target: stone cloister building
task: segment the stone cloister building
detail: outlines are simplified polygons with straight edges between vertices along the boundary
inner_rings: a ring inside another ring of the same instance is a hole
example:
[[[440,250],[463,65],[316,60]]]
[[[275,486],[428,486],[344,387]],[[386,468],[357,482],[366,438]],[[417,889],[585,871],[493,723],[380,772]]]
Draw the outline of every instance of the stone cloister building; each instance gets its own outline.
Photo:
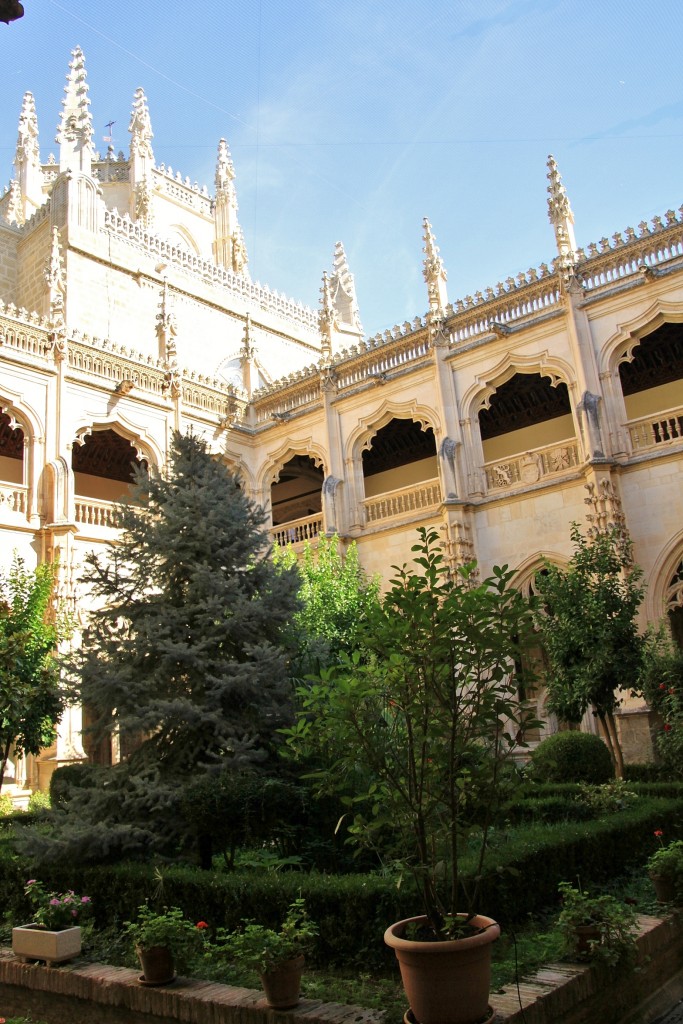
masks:
[[[683,636],[683,207],[580,248],[575,241],[572,210],[555,161],[549,157],[547,206],[556,246],[547,263],[453,301],[430,222],[423,221],[424,311],[373,338],[363,333],[352,274],[340,242],[323,280],[318,311],[253,282],[238,213],[233,163],[225,140],[218,142],[213,193],[154,159],[151,115],[141,88],[132,97],[129,153],[95,152],[84,56],[78,47],[72,54],[58,128],[58,152],[42,160],[34,98],[27,92],[19,116],[13,177],[0,202],[0,542],[5,567],[16,550],[30,565],[59,557],[61,594],[83,615],[77,582],[84,555],[116,538],[115,501],[126,493],[134,460],[163,467],[172,429],[193,429],[237,473],[246,492],[270,512],[274,543],[313,541],[322,532],[356,542],[363,567],[388,579],[393,565],[408,561],[419,524],[438,528],[453,566],[476,557],[483,573],[504,562],[517,568],[519,586],[529,587],[545,556],[562,564],[571,554],[569,527],[621,523],[630,533],[648,585],[642,624],[667,618],[680,644]],[[58,745],[36,761],[12,767],[16,793],[46,784],[53,766],[83,756],[80,711],[73,710],[62,724]],[[627,757],[640,758],[647,747],[647,713],[636,701],[626,701],[619,723]]]

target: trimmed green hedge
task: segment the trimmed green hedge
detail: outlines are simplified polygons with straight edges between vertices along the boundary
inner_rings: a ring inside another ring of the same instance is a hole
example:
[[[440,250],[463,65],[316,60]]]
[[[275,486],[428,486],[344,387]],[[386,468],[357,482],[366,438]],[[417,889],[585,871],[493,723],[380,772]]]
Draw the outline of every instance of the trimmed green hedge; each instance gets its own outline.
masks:
[[[312,917],[320,927],[320,940],[314,959],[327,965],[367,967],[392,959],[383,945],[382,936],[387,924],[420,911],[408,880],[398,887],[395,878],[372,875],[327,875],[292,872],[242,872],[229,875],[170,865],[162,869],[164,880],[163,903],[180,906],[189,918],[234,928],[246,917],[271,925],[279,924],[291,900],[303,894]],[[517,921],[556,902],[558,881],[575,881],[578,875],[583,885],[604,881],[644,862],[656,846],[654,830],[663,827],[668,839],[683,837],[683,796],[675,799],[643,797],[635,806],[602,820],[543,825],[496,832],[484,879],[481,910],[503,923]],[[97,926],[115,925],[135,916],[137,906],[156,892],[155,870],[151,865],[128,863],[115,866],[51,868],[40,875],[50,888],[61,890],[71,887],[92,897]],[[6,837],[0,840],[0,902],[18,919],[27,917],[22,890],[29,871],[11,851]]]

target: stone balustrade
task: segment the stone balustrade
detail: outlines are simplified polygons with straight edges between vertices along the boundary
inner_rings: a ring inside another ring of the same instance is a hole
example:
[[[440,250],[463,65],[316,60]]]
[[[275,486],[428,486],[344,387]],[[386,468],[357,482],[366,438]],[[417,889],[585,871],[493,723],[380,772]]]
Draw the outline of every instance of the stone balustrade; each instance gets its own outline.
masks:
[[[24,486],[20,486],[11,484],[0,484],[0,516],[7,512],[26,516],[28,508],[28,488]]]
[[[280,547],[285,547],[290,543],[294,545],[312,541],[323,531],[323,521],[322,512],[314,515],[297,519],[270,529],[270,534],[274,544]]]
[[[568,439],[557,444],[531,450],[509,458],[486,462],[484,468],[488,492],[506,490],[520,486],[529,485],[548,477],[562,474],[579,466],[580,462],[578,445],[575,439]]]
[[[393,518],[419,513],[438,507],[442,500],[440,484],[438,478],[419,483],[410,487],[393,490],[364,500],[362,504],[365,523],[370,524],[378,523]]]
[[[117,513],[117,507],[115,503],[82,497],[75,497],[75,522],[82,526],[93,527],[102,527],[110,529],[117,529],[119,525]]]
[[[639,418],[628,423],[628,428],[632,449],[634,453],[650,450],[666,445],[678,442],[679,444],[683,439],[683,406],[679,408],[658,413],[654,416]]]

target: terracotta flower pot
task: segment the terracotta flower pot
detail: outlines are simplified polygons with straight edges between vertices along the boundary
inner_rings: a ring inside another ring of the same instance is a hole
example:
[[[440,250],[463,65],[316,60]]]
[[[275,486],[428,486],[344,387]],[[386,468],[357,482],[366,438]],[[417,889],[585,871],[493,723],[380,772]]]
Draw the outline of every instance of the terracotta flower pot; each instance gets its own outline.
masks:
[[[654,874],[650,874],[650,878],[654,886],[658,902],[661,903],[675,903],[677,896],[676,885],[673,878]]]
[[[304,955],[286,962],[274,969],[260,974],[261,980],[268,1005],[273,1008],[282,1010],[294,1008],[299,1003],[301,979],[304,965]]]
[[[143,972],[140,983],[152,986],[168,984],[175,980],[175,970],[173,954],[167,946],[155,946],[144,948],[137,945],[136,950]]]
[[[33,923],[12,928],[12,949],[16,956],[25,961],[30,960],[44,960],[49,965],[65,962],[79,955],[81,951],[81,928],[78,926],[52,931]]]
[[[384,936],[385,943],[393,948],[399,962],[403,984],[414,1019],[421,1024],[472,1024],[486,1018],[489,1008],[488,1002],[490,986],[492,944],[500,935],[500,926],[490,918],[478,915],[471,920],[473,934],[464,938],[432,942],[409,940],[403,937],[408,923],[423,924],[427,919],[422,916],[399,921],[388,928]]]
[[[575,953],[579,958],[584,959],[590,958],[593,952],[593,948],[592,944],[600,942],[601,934],[600,927],[596,924],[575,925]]]

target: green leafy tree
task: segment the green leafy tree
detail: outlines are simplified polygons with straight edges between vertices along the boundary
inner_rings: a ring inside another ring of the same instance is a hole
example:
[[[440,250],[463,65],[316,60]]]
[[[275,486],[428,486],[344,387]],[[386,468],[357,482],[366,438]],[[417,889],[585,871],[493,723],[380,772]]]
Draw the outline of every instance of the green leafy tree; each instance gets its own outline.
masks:
[[[295,569],[300,577],[299,595],[301,606],[294,616],[292,622],[294,652],[292,670],[294,676],[300,679],[336,661],[341,651],[349,653],[354,649],[359,634],[379,602],[379,577],[369,578],[360,565],[356,544],[352,542],[344,554],[340,548],[339,537],[320,535],[315,548],[306,542],[300,560],[291,545],[274,552],[274,563],[286,569]]]
[[[661,714],[661,725],[657,731],[655,740],[658,754],[666,770],[675,778],[683,779],[683,653],[672,640],[668,627],[663,624],[645,637],[645,648],[639,684],[639,688],[651,708]]]
[[[65,694],[61,686],[56,653],[58,642],[68,634],[68,621],[54,612],[53,595],[56,568],[45,562],[32,571],[27,569],[23,560],[16,555],[9,571],[0,575],[0,788],[11,749],[20,755],[37,754],[55,741],[57,727],[65,706]]]
[[[575,551],[565,569],[546,561],[544,571],[535,578],[543,607],[537,618],[548,663],[546,683],[548,691],[548,709],[565,721],[578,723],[588,709],[593,709],[599,720],[618,777],[623,777],[623,758],[613,715],[620,703],[619,690],[633,689],[638,683],[644,640],[638,633],[636,616],[644,595],[641,569],[633,563],[630,542],[625,541],[622,532],[615,527],[586,539],[575,522],[570,531]]]
[[[297,606],[295,573],[275,571],[270,558],[263,510],[242,493],[235,478],[198,437],[175,433],[165,474],[139,469],[132,497],[120,506],[121,536],[106,559],[90,555],[85,580],[98,608],[92,614],[75,662],[78,695],[95,720],[95,735],[117,735],[124,757],[99,785],[82,790],[81,800],[68,802],[69,816],[80,815],[82,827],[70,830],[81,856],[110,857],[122,848],[134,854],[174,846],[182,835],[183,821],[177,810],[184,782],[229,764],[237,771],[264,758],[274,733],[290,716],[290,687],[282,631]]]
[[[449,933],[452,915],[464,909],[469,918],[476,910],[484,860],[493,821],[504,799],[509,799],[515,773],[505,769],[523,742],[524,729],[538,724],[519,702],[516,667],[534,635],[529,603],[511,585],[512,571],[495,566],[492,576],[477,583],[472,564],[451,575],[446,566],[436,531],[420,529],[415,566],[398,569],[390,589],[371,617],[356,650],[322,672],[319,680],[301,688],[302,710],[287,736],[292,749],[307,758],[312,750],[322,750],[326,766],[316,774],[321,792],[354,792],[347,798],[352,837],[360,844],[378,848],[415,879],[429,923],[439,938]],[[470,878],[464,878],[460,862],[469,853],[476,862]]]

